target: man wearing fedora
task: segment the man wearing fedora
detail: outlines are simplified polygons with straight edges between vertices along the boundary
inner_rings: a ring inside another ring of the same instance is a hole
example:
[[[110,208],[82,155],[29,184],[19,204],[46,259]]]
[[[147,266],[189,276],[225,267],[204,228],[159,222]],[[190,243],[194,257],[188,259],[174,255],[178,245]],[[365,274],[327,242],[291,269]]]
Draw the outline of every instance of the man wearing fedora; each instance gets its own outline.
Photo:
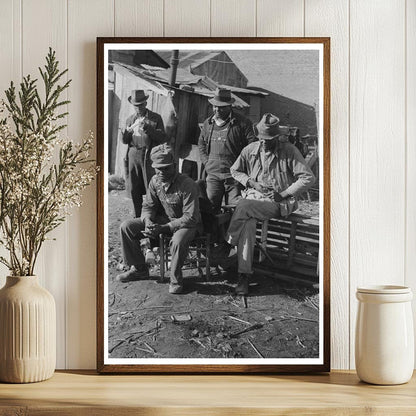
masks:
[[[252,143],[245,147],[231,168],[231,175],[246,188],[243,194],[244,198],[240,199],[233,214],[226,236],[227,243],[237,247],[239,281],[235,290],[237,294],[244,295],[248,294],[249,282],[253,272],[252,267],[254,248],[256,240],[256,221],[288,216],[297,209],[296,197],[311,187],[315,181],[315,177],[298,149],[287,140],[288,128],[279,126],[279,118],[267,112],[256,126],[255,131],[259,141]]]
[[[150,179],[154,173],[149,160],[149,156],[150,152],[153,147],[166,141],[166,137],[163,122],[160,115],[146,108],[148,96],[143,90],[133,90],[128,100],[135,109],[135,113],[127,118],[121,141],[128,146],[126,157],[127,173],[127,186],[132,198],[134,209],[135,217],[140,217],[142,207],[143,195],[146,194],[146,190]]]
[[[122,249],[125,265],[130,266],[130,270],[117,276],[116,280],[123,282],[129,282],[148,278],[149,274],[140,245],[140,239],[147,237],[157,239],[160,234],[172,234],[170,245],[171,259],[171,273],[169,289],[169,293],[177,294],[183,292],[182,267],[187,256],[190,241],[202,230],[198,196],[199,192],[197,184],[186,175],[177,173],[171,148],[166,143],[153,148],[151,154],[152,166],[155,170],[155,175],[151,178],[143,206],[141,217],[124,221],[120,226]]]
[[[232,176],[230,172],[230,168],[237,158],[243,148],[256,139],[251,122],[247,119],[232,110],[232,105],[235,100],[232,98],[230,89],[218,88],[215,92],[214,97],[208,100],[213,108],[213,115],[204,121],[201,131],[198,143],[201,160],[205,166],[207,190],[207,195],[213,206],[215,212],[219,212],[224,194],[227,195],[227,204],[236,204],[241,194],[241,185]]]

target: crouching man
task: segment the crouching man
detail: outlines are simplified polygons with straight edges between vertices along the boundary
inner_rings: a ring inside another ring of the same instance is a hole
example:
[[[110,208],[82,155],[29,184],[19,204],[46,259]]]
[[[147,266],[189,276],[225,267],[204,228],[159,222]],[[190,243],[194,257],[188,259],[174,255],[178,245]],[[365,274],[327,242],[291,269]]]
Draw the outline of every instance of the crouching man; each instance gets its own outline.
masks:
[[[245,187],[244,198],[239,201],[232,217],[226,237],[227,244],[237,247],[239,281],[235,290],[237,294],[244,295],[248,294],[249,280],[253,273],[252,268],[254,249],[256,238],[256,221],[289,216],[297,207],[296,197],[307,190],[315,181],[315,177],[297,148],[286,140],[279,140],[282,131],[279,125],[279,118],[267,112],[254,129],[259,140],[245,147],[231,168],[231,175]]]
[[[198,199],[199,191],[195,182],[187,176],[177,173],[171,148],[166,143],[153,148],[150,155],[156,174],[151,178],[143,206],[140,218],[124,221],[121,225],[121,238],[123,255],[125,264],[130,266],[130,270],[122,274],[118,275],[116,279],[122,282],[126,282],[145,279],[150,277],[140,245],[140,239],[147,237],[158,239],[159,234],[167,234],[172,235],[170,247],[171,259],[171,272],[169,293],[183,293],[182,267],[188,253],[189,243],[202,228]]]

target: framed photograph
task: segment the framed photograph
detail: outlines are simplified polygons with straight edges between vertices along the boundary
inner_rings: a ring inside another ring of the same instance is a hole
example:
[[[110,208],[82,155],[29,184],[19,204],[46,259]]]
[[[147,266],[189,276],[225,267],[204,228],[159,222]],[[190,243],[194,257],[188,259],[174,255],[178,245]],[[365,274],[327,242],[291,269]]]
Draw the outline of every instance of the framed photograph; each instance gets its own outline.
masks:
[[[97,367],[100,373],[281,373],[330,371],[330,39],[324,38],[97,38],[97,162],[100,167],[97,196]]]

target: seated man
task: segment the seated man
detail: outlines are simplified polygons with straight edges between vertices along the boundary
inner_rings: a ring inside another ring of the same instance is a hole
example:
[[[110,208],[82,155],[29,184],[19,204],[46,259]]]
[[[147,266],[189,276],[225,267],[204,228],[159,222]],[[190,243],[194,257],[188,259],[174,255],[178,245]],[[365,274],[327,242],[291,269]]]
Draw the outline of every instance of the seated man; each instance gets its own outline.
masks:
[[[141,218],[124,221],[121,225],[121,240],[125,265],[131,266],[130,270],[117,276],[117,281],[126,282],[149,278],[149,274],[140,245],[140,239],[147,237],[157,239],[160,234],[173,234],[170,247],[171,257],[171,273],[169,289],[169,293],[183,293],[182,273],[181,269],[188,253],[189,244],[201,228],[201,220],[198,199],[199,191],[195,182],[187,176],[177,173],[172,152],[168,145],[163,144],[153,148],[150,155],[156,174],[151,178],[141,214]]]
[[[256,133],[260,141],[254,142],[245,147],[231,168],[231,173],[233,177],[246,187],[244,198],[239,201],[234,212],[226,237],[227,244],[237,247],[239,282],[235,290],[237,294],[244,295],[248,294],[249,279],[252,274],[252,266],[256,233],[256,220],[264,220],[280,216],[284,217],[290,215],[297,207],[296,196],[307,190],[315,181],[315,177],[297,148],[286,140],[279,140],[280,130],[278,118],[267,112],[256,126]]]

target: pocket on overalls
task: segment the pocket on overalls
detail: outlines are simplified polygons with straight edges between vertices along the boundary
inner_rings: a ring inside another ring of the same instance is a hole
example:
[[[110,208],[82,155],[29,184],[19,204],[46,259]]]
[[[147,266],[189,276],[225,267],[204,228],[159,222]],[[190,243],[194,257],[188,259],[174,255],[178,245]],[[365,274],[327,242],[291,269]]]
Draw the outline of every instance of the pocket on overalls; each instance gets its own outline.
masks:
[[[171,208],[172,212],[172,213],[176,212],[181,203],[181,199],[179,194],[176,193],[167,195],[165,200],[167,205]]]

